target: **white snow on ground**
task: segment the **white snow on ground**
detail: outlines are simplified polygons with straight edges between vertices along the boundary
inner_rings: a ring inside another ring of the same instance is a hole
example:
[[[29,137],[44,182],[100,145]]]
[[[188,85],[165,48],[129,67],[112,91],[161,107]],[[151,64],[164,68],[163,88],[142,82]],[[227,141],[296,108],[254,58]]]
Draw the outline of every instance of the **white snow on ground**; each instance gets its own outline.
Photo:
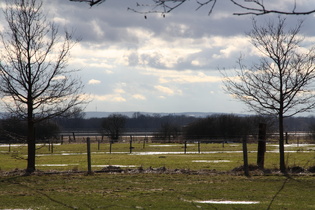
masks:
[[[255,201],[227,201],[229,200],[225,201],[209,200],[205,200],[207,201],[192,201],[195,203],[199,203],[214,204],[257,204],[261,202]]]
[[[47,167],[56,166],[60,167],[71,166],[75,166],[80,164],[36,164],[36,166],[49,166]]]
[[[284,147],[315,147],[315,144],[285,144]],[[279,147],[279,145],[277,144],[266,144],[269,146]]]
[[[92,165],[92,167],[99,167],[103,168],[111,166],[116,167],[122,167],[120,168],[125,167],[139,167],[135,165]]]
[[[184,145],[182,144],[178,144],[170,145],[166,145],[162,144],[164,145],[148,145],[151,147],[179,147]],[[185,146],[197,146],[194,144],[188,144]]]
[[[196,162],[211,163],[217,163],[228,162],[232,162],[229,160],[194,160],[191,162]]]
[[[180,152],[134,152],[129,155],[160,155],[173,154],[177,155],[180,154],[184,154],[184,152],[182,151]],[[242,153],[242,151],[210,151],[208,152],[201,152],[200,154],[210,154],[227,153]],[[186,154],[199,154],[198,152],[186,152]]]
[[[201,153],[195,152],[187,152],[185,153],[182,151],[178,152],[131,152],[133,153],[125,152],[113,152],[110,154],[119,154],[138,155],[170,155],[197,154],[217,154],[230,153],[228,154],[237,153],[241,153],[244,151],[213,151],[199,152]],[[64,156],[75,155],[85,155],[88,153],[60,153],[58,154],[38,154],[35,156],[49,156],[60,155]],[[284,151],[287,153],[306,153],[315,152],[313,151],[307,151],[303,150],[305,151]],[[267,153],[279,153],[279,151],[277,150],[273,150],[271,151],[267,151]],[[104,152],[92,152],[91,154],[104,154]],[[255,151],[249,151],[249,153],[253,152],[257,152]],[[109,154],[109,152],[105,152],[107,154]]]
[[[0,147],[10,147],[8,146],[13,147],[18,147],[25,146],[26,148],[27,144],[0,144]],[[46,144],[36,144],[37,146],[41,146],[48,145],[48,143]],[[62,145],[59,143],[54,143],[54,145]]]

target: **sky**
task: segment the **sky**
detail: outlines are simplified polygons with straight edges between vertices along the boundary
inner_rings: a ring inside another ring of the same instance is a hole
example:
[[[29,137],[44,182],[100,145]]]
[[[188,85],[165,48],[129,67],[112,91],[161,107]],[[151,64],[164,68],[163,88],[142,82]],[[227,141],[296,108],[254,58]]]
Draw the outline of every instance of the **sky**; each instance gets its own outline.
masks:
[[[199,112],[237,113],[245,114],[249,112],[248,108],[225,92],[223,88],[221,70],[237,68],[236,60],[243,55],[250,64],[258,60],[258,53],[251,45],[245,33],[250,31],[252,24],[252,16],[234,16],[233,12],[242,11],[227,1],[219,1],[209,17],[207,6],[196,11],[197,6],[195,1],[190,1],[164,17],[160,14],[148,14],[146,18],[141,14],[126,9],[129,7],[138,9],[136,0],[108,0],[104,3],[91,8],[88,4],[63,0],[56,0],[52,1],[44,0],[44,8],[47,12],[48,18],[57,24],[60,30],[66,29],[74,32],[75,37],[81,40],[72,50],[68,68],[80,70],[76,73],[85,85],[84,92],[90,95],[91,101],[84,111],[125,112],[129,111],[158,113]],[[294,26],[298,19],[304,19],[304,25],[301,31],[308,41],[315,38],[314,21],[314,15],[307,16],[288,16],[288,25]],[[315,8],[315,2],[310,0],[298,0],[297,10]],[[293,8],[292,0],[282,0],[280,1],[271,1],[275,8]],[[276,15],[256,16],[260,24],[269,19],[275,19]]]

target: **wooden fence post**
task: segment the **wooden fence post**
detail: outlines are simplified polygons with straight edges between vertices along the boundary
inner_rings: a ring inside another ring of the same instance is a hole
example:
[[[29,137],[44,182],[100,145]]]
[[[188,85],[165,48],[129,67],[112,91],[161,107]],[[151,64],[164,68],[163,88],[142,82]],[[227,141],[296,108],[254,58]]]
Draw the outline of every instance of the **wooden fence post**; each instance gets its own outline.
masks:
[[[130,144],[129,148],[130,146],[129,150],[130,148],[130,153],[132,153],[132,148],[133,150],[132,143],[132,135],[130,135]]]
[[[109,144],[110,142],[110,149],[109,147],[110,151],[110,155],[112,152],[112,144],[113,140],[110,140]]]
[[[51,143],[49,139],[48,142],[48,151],[51,151]]]
[[[143,150],[145,148],[146,138],[146,134],[143,141]]]
[[[249,176],[248,160],[247,147],[247,136],[245,136],[247,135],[243,136],[242,142],[243,148],[243,156],[244,168],[244,172],[245,176]]]
[[[88,169],[88,174],[92,174],[91,163],[91,154],[90,141],[90,137],[87,137],[87,155]]]
[[[198,142],[198,153],[201,153],[200,146],[200,139]]]
[[[73,133],[73,137],[74,143],[76,141],[75,134],[73,131],[72,135]]]

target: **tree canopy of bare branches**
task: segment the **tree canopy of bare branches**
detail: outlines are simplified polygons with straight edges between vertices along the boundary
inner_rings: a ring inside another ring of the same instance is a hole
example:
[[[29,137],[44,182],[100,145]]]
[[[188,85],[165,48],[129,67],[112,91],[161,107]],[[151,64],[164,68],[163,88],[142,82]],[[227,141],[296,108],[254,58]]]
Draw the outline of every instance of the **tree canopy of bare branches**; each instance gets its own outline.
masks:
[[[297,0],[292,0],[291,7],[290,9],[284,10],[277,8],[273,8],[272,5],[273,2],[271,1],[267,3],[263,0],[228,0],[234,5],[241,9],[241,11],[232,13],[235,15],[259,15],[272,14],[295,15],[307,15],[315,13],[315,8],[304,11],[298,11]],[[164,14],[169,13],[182,5],[191,0],[151,0],[150,2],[145,4],[139,3],[135,1],[137,7],[147,8],[144,12],[136,8],[128,8],[128,9],[138,13],[146,14],[149,13],[160,13]],[[214,9],[217,2],[217,0],[195,0],[196,4],[196,11],[202,7],[209,6],[208,13],[210,15]],[[71,1],[88,3],[92,6],[100,4],[105,2],[107,0],[69,0]]]
[[[280,138],[279,142],[280,154],[280,170],[285,173],[284,154],[283,118],[313,109],[315,106],[315,96],[314,87],[312,83],[315,78],[315,53],[314,48],[308,50],[300,47],[303,38],[298,34],[302,25],[302,20],[293,29],[286,30],[286,22],[284,18],[278,17],[278,23],[270,21],[264,26],[259,26],[255,20],[253,20],[253,29],[248,35],[253,45],[261,54],[260,62],[249,67],[244,64],[241,57],[238,62],[240,68],[235,70],[235,75],[229,76],[223,72],[226,91],[247,105],[251,109],[260,114],[277,115],[279,122],[279,132]]]
[[[111,138],[112,142],[113,140],[117,141],[122,134],[125,127],[127,117],[123,115],[119,114],[112,114],[110,115],[102,121],[101,128],[102,126],[102,134],[107,135]]]
[[[15,0],[7,2],[4,14],[7,26],[1,34],[1,41],[3,49],[0,54],[1,58],[0,67],[0,92],[2,99],[7,111],[22,119],[26,120],[28,125],[27,139],[28,147],[28,164],[27,169],[30,173],[35,170],[35,141],[34,128],[36,123],[47,119],[77,110],[79,106],[85,103],[84,99],[80,96],[83,86],[81,82],[78,78],[72,77],[73,71],[67,69],[67,63],[70,51],[76,41],[72,41],[72,36],[67,32],[63,38],[59,36],[57,26],[47,20],[42,7],[42,2],[38,0]]]

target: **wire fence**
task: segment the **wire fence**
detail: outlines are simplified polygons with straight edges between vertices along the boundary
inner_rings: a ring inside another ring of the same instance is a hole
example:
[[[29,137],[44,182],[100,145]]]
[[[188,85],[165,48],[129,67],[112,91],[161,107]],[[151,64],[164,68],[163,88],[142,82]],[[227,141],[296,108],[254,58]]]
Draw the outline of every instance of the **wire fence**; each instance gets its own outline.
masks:
[[[77,132],[69,132],[69,133],[60,134],[59,138],[53,139],[51,141],[62,143],[85,143],[88,136],[90,139],[91,143],[100,142],[104,143],[109,142],[129,143],[130,140],[136,143],[144,142],[151,143],[185,143],[183,142],[191,143],[195,143],[199,142],[204,143],[238,143],[242,142],[243,135],[233,136],[207,136],[197,135],[191,136],[177,135],[176,137],[172,136],[162,137],[153,132],[149,133],[126,133],[122,135],[117,139],[112,139],[108,136],[101,135],[97,133]],[[303,132],[285,132],[284,135],[284,140],[286,144],[294,144],[311,143],[315,143],[315,138],[314,134]],[[266,138],[266,143],[277,143],[279,140],[279,133],[267,133]],[[258,143],[258,134],[246,134],[248,143]]]

